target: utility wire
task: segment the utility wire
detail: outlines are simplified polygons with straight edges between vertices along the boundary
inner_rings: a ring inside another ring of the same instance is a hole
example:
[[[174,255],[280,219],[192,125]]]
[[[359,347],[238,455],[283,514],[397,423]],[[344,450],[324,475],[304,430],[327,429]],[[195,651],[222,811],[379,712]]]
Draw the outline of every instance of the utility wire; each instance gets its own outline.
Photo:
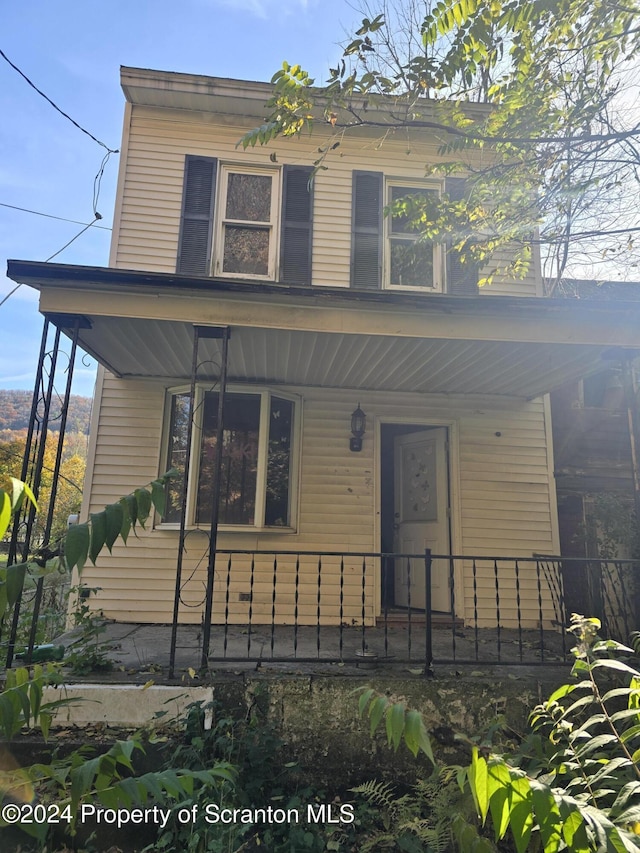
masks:
[[[0,206],[48,218],[80,225],[85,225],[88,224],[78,220],[74,220],[29,209],[24,208],[22,207],[0,202]],[[111,227],[100,225],[95,225],[96,228],[112,231]]]
[[[50,98],[30,80],[28,76],[10,60],[0,48],[0,56],[42,97],[58,112],[78,129],[107,151],[103,159],[94,180],[93,195],[93,205],[94,221],[88,224],[60,249],[44,261],[49,262],[58,255],[86,231],[102,218],[97,209],[98,198],[100,191],[102,178],[107,162],[112,154],[119,153],[118,149],[111,149],[67,114]],[[0,302],[0,307],[14,294],[22,284],[17,284]],[[2,205],[8,207],[12,205]],[[47,214],[38,214],[47,216]],[[38,212],[28,211],[34,213]]]
[[[0,307],[21,287],[21,283],[19,283],[7,294],[5,296],[0,302]]]
[[[93,212],[96,219],[102,218],[97,209],[98,200],[101,187],[101,183],[105,168],[112,153],[116,153],[118,152],[107,151],[101,163],[98,171],[94,179],[93,190]]]
[[[90,228],[96,224],[101,218],[100,214],[96,213],[96,219],[92,222],[88,224],[57,251],[45,260],[45,263],[47,263],[57,256]],[[23,284],[19,283],[7,294],[0,301],[0,308]]]
[[[0,49],[0,56],[41,96],[57,111],[77,128],[89,137],[100,146],[106,149],[109,154],[114,153],[118,153],[118,149],[111,149],[104,143],[97,138],[72,118],[59,107],[41,90],[8,58],[4,52]]]
[[[99,218],[101,218],[99,214],[96,214],[96,220],[88,224],[77,234],[62,247],[57,251],[45,260],[45,264],[50,261],[57,256],[63,251],[91,227],[92,227]]]

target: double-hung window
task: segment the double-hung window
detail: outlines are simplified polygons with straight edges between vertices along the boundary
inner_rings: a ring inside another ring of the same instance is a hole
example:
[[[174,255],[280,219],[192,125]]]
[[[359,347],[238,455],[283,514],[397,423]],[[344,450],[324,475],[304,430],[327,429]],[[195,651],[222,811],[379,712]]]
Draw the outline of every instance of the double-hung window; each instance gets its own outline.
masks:
[[[387,288],[441,291],[442,287],[442,276],[441,245],[421,237],[419,230],[412,222],[410,212],[413,206],[427,199],[430,195],[437,198],[440,190],[435,186],[413,186],[405,183],[386,181],[386,204],[391,212],[398,203],[407,202],[406,208],[409,213],[389,214],[385,219],[386,232],[385,246],[384,283]]]
[[[278,166],[220,162],[215,158],[186,155],[180,229],[176,272],[185,275],[212,276],[244,280],[273,281],[293,285],[311,285],[313,201],[311,179],[312,167],[288,165]]]
[[[187,490],[187,525],[192,526],[209,526],[211,520],[214,495],[219,497],[219,525],[258,528],[293,528],[293,512],[296,420],[299,408],[294,398],[271,391],[226,391],[224,405],[221,474],[217,483],[215,468],[219,395],[217,391],[198,388],[196,394]],[[168,504],[164,519],[167,524],[179,524],[187,454],[190,390],[178,389],[168,394],[166,466],[180,471],[180,477],[171,481],[168,491]]]
[[[216,234],[214,239],[213,266],[214,275],[249,278],[253,277],[274,280],[275,274],[278,228],[279,172],[275,170],[240,169],[236,167],[224,166],[220,170],[220,200]]]
[[[452,200],[464,199],[465,183],[464,178],[447,178],[444,182],[387,177],[381,172],[355,170],[352,174],[352,212],[351,287],[363,290],[391,289],[420,291],[429,293],[444,292],[460,295],[475,295],[477,291],[478,273],[470,264],[463,265],[454,245],[436,243],[423,238],[419,228],[413,227],[411,215],[384,215],[385,208],[390,210],[403,199],[408,199],[407,211],[416,206],[412,203],[444,193]]]

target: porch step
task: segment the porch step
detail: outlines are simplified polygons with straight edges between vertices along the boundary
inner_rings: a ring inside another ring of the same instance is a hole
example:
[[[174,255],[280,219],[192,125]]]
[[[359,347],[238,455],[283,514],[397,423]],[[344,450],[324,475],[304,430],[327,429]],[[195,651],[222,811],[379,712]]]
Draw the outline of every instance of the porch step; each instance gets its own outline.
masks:
[[[376,618],[376,627],[380,628],[384,628],[385,624],[389,627],[403,627],[408,625],[409,621],[409,614],[403,610],[393,610],[382,616]],[[434,628],[440,628],[463,627],[463,620],[459,618],[452,618],[451,614],[443,613],[432,613],[432,624]],[[426,616],[424,612],[419,612],[411,611],[411,622],[412,626],[426,624]]]

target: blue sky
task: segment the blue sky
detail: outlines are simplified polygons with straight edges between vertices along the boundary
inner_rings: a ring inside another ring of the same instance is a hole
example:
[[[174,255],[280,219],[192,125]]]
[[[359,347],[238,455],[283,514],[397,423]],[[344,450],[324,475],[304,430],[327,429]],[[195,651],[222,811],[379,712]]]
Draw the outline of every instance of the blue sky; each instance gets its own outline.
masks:
[[[119,65],[268,81],[284,60],[302,65],[320,82],[326,79],[327,69],[341,53],[338,45],[361,19],[347,0],[116,0],[104,5],[91,0],[27,0],[0,5],[0,49],[57,105],[110,148],[119,148],[124,100],[119,84]],[[14,285],[5,276],[7,258],[44,261],[78,233],[82,226],[15,210],[4,204],[87,223],[93,219],[93,182],[105,151],[58,113],[0,57],[0,301]],[[35,291],[23,286],[0,307],[0,388],[32,388],[42,327]],[[92,227],[55,259],[59,263],[107,266],[111,231]],[[111,227],[118,162],[117,154],[108,162],[101,185],[97,209],[103,217],[100,226]],[[88,395],[92,394],[95,368],[77,365],[73,391]]]

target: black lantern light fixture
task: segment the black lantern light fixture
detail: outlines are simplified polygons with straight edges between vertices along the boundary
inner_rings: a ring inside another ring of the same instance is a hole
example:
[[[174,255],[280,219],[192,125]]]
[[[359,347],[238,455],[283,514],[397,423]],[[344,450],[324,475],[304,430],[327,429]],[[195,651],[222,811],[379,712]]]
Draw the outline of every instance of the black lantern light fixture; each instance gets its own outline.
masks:
[[[362,450],[362,438],[365,433],[366,423],[366,416],[360,407],[359,402],[356,409],[351,416],[351,428],[352,436],[350,439],[350,450],[353,452],[358,452]]]

